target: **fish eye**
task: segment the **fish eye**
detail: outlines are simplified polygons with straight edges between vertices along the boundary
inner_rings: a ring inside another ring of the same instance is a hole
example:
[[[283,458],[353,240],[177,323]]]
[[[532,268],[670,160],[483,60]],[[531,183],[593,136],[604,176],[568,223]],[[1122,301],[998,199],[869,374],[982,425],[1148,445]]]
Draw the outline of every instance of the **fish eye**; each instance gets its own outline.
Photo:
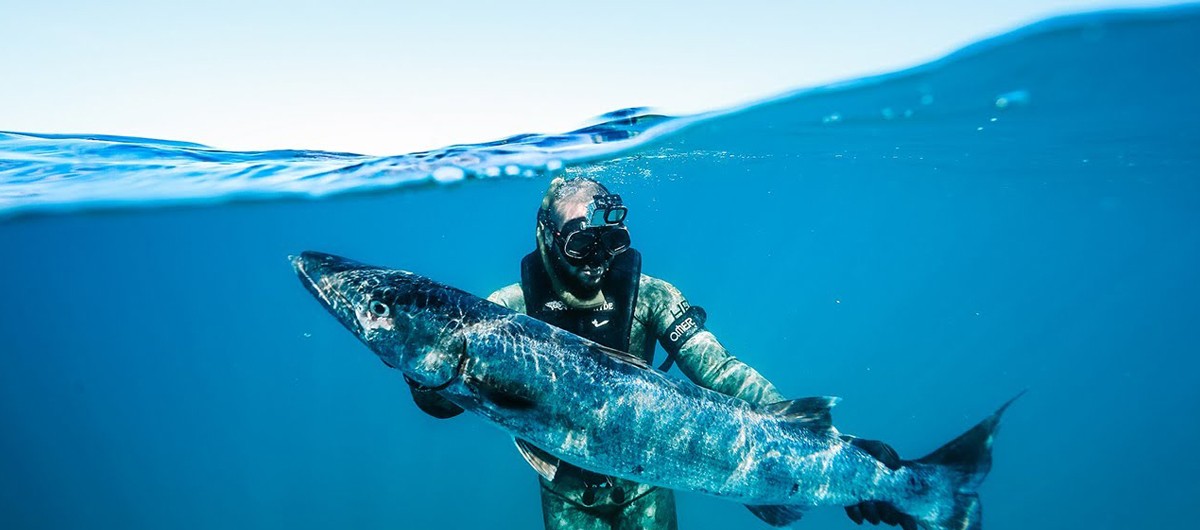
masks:
[[[368,304],[369,311],[374,315],[378,317],[386,317],[390,314],[390,310],[388,306],[379,300],[371,300]]]

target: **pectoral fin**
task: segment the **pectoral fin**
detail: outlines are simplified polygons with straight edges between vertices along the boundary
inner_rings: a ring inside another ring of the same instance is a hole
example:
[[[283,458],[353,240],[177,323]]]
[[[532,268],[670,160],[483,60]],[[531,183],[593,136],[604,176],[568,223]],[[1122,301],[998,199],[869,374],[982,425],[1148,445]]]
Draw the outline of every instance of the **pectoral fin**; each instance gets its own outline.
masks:
[[[768,524],[775,527],[781,527],[790,525],[801,519],[803,512],[798,508],[790,506],[780,505],[773,505],[755,506],[747,505],[747,507],[754,515]]]
[[[415,403],[423,412],[435,418],[442,419],[446,419],[454,417],[464,412],[464,409],[433,392],[416,390],[416,388],[410,387],[411,392]]]
[[[521,439],[514,438],[514,441],[520,453],[536,472],[550,482],[554,479],[557,473],[559,460],[555,457]]]

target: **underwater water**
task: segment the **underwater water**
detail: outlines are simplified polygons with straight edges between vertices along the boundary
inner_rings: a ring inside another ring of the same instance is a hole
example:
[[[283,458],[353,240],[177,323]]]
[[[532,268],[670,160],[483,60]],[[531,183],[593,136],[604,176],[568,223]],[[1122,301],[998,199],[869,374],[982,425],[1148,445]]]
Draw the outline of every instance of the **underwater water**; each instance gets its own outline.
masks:
[[[981,488],[985,528],[1189,528],[1199,475],[1200,349],[1200,72],[1192,64],[1200,46],[1200,8],[1097,13],[1052,20],[974,45],[933,64],[879,77],[803,91],[733,111],[677,119],[622,111],[583,131],[394,157],[308,152],[229,153],[182,142],[76,135],[0,134],[0,274],[4,287],[0,334],[0,528],[539,528],[538,482],[505,434],[467,415],[439,422],[416,410],[402,381],[320,307],[296,280],[286,257],[308,248],[411,270],[481,295],[517,280],[519,259],[533,247],[534,214],[550,174],[592,175],[625,198],[634,245],[644,254],[644,272],[670,281],[709,313],[709,328],[733,351],[791,396],[838,395],[835,423],[843,431],[888,441],[905,457],[922,456],[978,421],[1013,394],[1029,389],[1004,418],[991,474]],[[769,528],[738,505],[694,494],[680,494],[680,528]],[[798,528],[852,528],[840,509],[808,514]]]

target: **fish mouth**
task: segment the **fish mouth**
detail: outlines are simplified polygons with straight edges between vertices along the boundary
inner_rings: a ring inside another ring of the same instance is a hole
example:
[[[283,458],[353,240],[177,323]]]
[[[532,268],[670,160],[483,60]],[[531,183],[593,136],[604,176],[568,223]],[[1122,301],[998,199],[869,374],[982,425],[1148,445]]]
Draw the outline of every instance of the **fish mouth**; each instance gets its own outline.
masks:
[[[290,261],[302,284],[322,305],[329,312],[345,322],[343,312],[350,310],[352,305],[347,297],[337,289],[333,287],[330,278],[336,273],[364,267],[357,262],[329,254],[310,251],[306,251],[297,256],[288,256]]]

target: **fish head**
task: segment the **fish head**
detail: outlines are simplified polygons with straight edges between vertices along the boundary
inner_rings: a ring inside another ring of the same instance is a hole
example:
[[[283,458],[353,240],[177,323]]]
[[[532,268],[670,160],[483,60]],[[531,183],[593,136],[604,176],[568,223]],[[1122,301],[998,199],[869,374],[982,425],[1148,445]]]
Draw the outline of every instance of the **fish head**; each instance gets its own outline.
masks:
[[[321,302],[324,307],[373,351],[388,366],[402,371],[412,384],[424,388],[440,388],[450,384],[460,374],[465,355],[465,343],[457,332],[463,326],[467,305],[476,297],[406,271],[372,266],[330,254],[308,251],[291,258],[292,264],[303,285]]]

